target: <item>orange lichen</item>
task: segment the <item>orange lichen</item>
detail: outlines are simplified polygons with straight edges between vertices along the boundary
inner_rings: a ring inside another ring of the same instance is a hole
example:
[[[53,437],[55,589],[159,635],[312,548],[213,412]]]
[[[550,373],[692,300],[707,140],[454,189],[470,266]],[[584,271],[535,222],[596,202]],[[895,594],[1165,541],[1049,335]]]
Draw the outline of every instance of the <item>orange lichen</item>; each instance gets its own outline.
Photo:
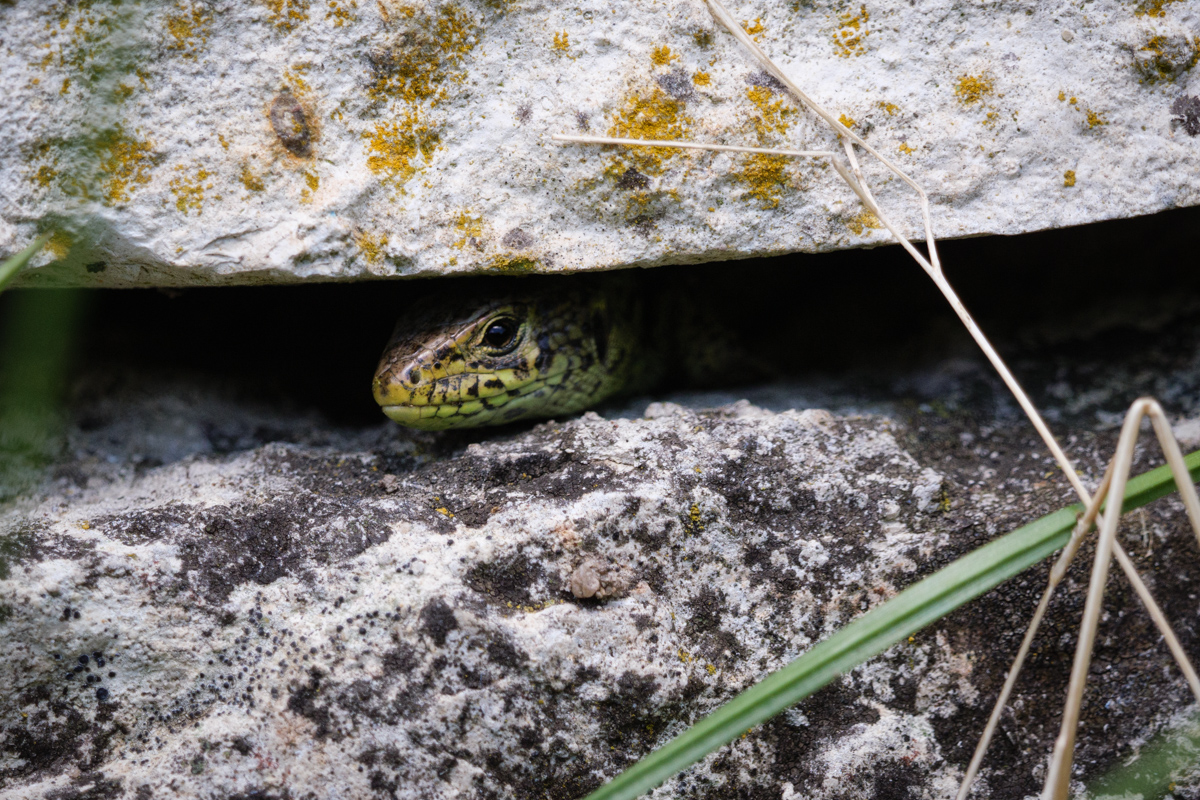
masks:
[[[355,21],[356,17],[354,12],[357,10],[357,0],[329,0],[328,4],[328,9],[325,16],[326,20],[331,20],[334,26],[340,28]]]
[[[413,163],[419,156],[427,162],[440,143],[440,133],[420,120],[416,111],[409,110],[398,122],[380,122],[375,125],[373,131],[365,135],[368,140],[368,154],[367,165],[373,171],[384,176],[385,182],[405,183],[417,170]]]
[[[698,86],[707,86],[711,84],[711,78],[708,72],[698,71],[692,75],[692,79],[693,83]]]
[[[188,168],[183,165],[179,165],[174,168],[178,174],[169,182],[169,187],[175,198],[175,205],[178,211],[187,216],[193,209],[198,215],[201,213],[206,191],[213,189],[213,184],[206,182],[211,175],[208,171],[201,166],[197,166],[192,174],[188,175]]]
[[[755,86],[747,89],[747,97],[759,110],[760,114],[753,122],[760,144],[766,144],[769,133],[785,133],[790,126],[789,118],[795,113],[795,109],[789,107],[783,98],[776,99],[770,88]]]
[[[265,188],[262,178],[254,173],[248,165],[243,164],[239,176],[240,181],[246,189],[252,192],[263,192]]]
[[[471,16],[455,5],[445,5],[435,13],[409,6],[387,8],[381,6],[389,23],[406,25],[403,36],[389,49],[372,56],[373,82],[367,93],[377,102],[400,102],[407,106],[398,121],[377,123],[372,131],[364,134],[368,141],[368,166],[389,182],[404,183],[417,171],[414,161],[419,155],[427,161],[439,145],[440,135],[430,111],[448,97],[446,83],[461,83],[467,77],[461,63],[478,42],[478,30]]]
[[[731,172],[731,177],[749,187],[744,196],[759,201],[761,207],[765,209],[777,208],[788,179],[786,169],[790,159],[785,156],[754,154],[743,157],[738,169]]]
[[[679,58],[678,54],[673,54],[669,46],[665,45],[653,48],[651,55],[651,60],[655,65],[662,66],[667,66],[670,62]]]
[[[268,10],[272,24],[278,29],[285,32],[290,32],[308,20],[308,14],[309,0],[263,0]]]
[[[1161,17],[1165,17],[1165,6],[1170,3],[1178,2],[1181,0],[1143,0],[1135,7],[1134,14],[1138,16]]]
[[[1101,126],[1107,125],[1108,123],[1104,118],[1102,114],[1091,109],[1087,109],[1085,113],[1085,120],[1089,128],[1095,128]]]
[[[453,220],[455,226],[463,235],[451,246],[457,249],[462,249],[467,243],[479,240],[483,234],[483,222],[482,217],[474,216],[470,209],[462,209]]]
[[[870,34],[866,26],[871,16],[863,4],[857,14],[846,13],[839,16],[840,27],[832,34],[832,41],[836,55],[845,58],[862,55],[865,51],[865,44],[864,39]]]
[[[168,49],[178,53],[185,58],[194,59],[201,48],[206,44],[213,18],[211,13],[203,4],[197,3],[189,8],[185,5],[181,6],[178,12],[169,16],[166,21],[166,30],[173,39],[168,44]]]
[[[993,81],[987,73],[982,73],[976,76],[964,75],[959,77],[958,82],[954,90],[960,101],[964,106],[982,102],[983,98],[992,93],[994,88]]]
[[[851,118],[844,114],[841,114],[838,121],[847,128],[853,128],[857,125],[857,121]]]
[[[509,256],[497,255],[492,258],[487,268],[502,274],[524,274],[535,271],[539,268],[540,264],[539,260],[524,256]]]
[[[1155,35],[1146,40],[1145,44],[1134,54],[1134,68],[1141,75],[1144,82],[1153,84],[1161,81],[1172,82],[1182,74],[1192,69],[1200,59],[1200,38],[1188,39],[1184,36],[1173,36]]]
[[[883,227],[879,219],[872,213],[868,211],[863,211],[846,222],[846,227],[856,235],[862,236],[867,230],[876,229]]]
[[[906,155],[915,152],[915,148],[912,147],[905,142],[900,142],[898,146],[898,150]]]
[[[894,116],[899,110],[898,106],[889,102],[879,101],[876,105],[890,116]]]
[[[373,84],[368,91],[374,100],[397,99],[413,104],[423,102],[439,103],[446,95],[444,85],[447,81],[462,82],[466,75],[459,69],[462,61],[475,45],[478,38],[475,26],[465,12],[453,5],[442,7],[435,16],[404,6],[395,13],[408,20],[411,26],[401,46],[394,47],[375,60]]]
[[[752,36],[757,36],[761,34],[766,30],[760,18],[756,18],[753,23],[746,21],[742,21],[742,26],[746,33]]]
[[[607,133],[608,137],[623,138],[670,140],[685,138],[692,119],[686,115],[684,104],[668,95],[656,86],[649,94],[629,96],[623,107],[617,114]],[[658,175],[664,170],[664,160],[674,155],[676,151],[665,148],[636,147],[624,149],[616,158],[615,166],[631,167],[646,175]]]
[[[748,187],[742,199],[755,199],[763,209],[777,208],[788,183],[787,167],[790,161],[788,157],[763,154],[752,154],[741,158],[738,168],[732,171],[730,177]],[[769,88],[755,86],[747,89],[747,97],[760,112],[753,118],[752,123],[759,146],[767,146],[787,131],[791,123],[789,119],[795,112],[782,97],[776,98]]]
[[[134,187],[149,183],[152,149],[151,143],[132,138],[119,126],[104,133],[97,141],[100,171],[105,177],[103,185],[105,199],[109,204],[125,203]]]
[[[1069,170],[1064,173],[1064,187],[1070,188],[1076,186],[1076,174],[1074,170]]]
[[[34,180],[41,188],[49,188],[58,174],[57,170],[48,165],[41,165],[34,175]]]
[[[567,31],[563,31],[555,33],[553,38],[552,49],[563,54],[569,53],[570,44],[569,41],[569,35]]]
[[[311,201],[313,194],[319,189],[319,176],[314,172],[306,171],[303,174],[305,180],[306,188],[301,191],[301,202],[306,203]]]
[[[374,235],[364,231],[356,236],[356,242],[362,254],[367,261],[373,263],[378,263],[384,254],[385,249],[388,242],[388,233],[383,233],[378,235]]]

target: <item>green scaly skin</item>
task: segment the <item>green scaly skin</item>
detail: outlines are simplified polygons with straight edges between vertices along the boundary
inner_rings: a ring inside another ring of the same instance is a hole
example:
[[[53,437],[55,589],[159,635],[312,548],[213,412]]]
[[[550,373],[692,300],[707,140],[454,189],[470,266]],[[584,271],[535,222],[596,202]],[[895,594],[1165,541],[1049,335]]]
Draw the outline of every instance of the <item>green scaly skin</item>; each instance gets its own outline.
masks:
[[[648,340],[646,307],[635,279],[616,276],[553,279],[538,283],[514,282],[513,292],[496,296],[466,297],[428,305],[399,322],[384,352],[373,382],[374,397],[388,417],[405,426],[428,430],[498,425],[529,418],[565,415],[580,411],[620,392],[636,390],[653,382],[659,370],[652,355],[638,344]]]

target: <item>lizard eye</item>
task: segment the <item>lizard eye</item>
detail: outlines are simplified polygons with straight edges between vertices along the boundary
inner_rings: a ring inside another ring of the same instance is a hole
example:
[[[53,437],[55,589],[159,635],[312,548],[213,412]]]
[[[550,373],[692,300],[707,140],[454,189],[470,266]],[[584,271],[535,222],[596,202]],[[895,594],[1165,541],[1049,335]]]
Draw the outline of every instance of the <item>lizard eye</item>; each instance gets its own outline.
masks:
[[[506,316],[502,316],[494,319],[487,323],[481,340],[482,344],[500,354],[504,354],[514,349],[517,343],[520,326],[516,319]]]

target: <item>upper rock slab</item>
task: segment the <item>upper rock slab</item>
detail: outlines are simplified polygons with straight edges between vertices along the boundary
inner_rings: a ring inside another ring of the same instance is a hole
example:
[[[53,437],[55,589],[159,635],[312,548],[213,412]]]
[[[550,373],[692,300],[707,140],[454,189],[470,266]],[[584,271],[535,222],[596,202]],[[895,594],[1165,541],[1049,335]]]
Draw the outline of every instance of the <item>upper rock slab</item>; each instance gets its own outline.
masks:
[[[95,1],[0,4],[0,76],[7,96],[0,134],[0,253],[16,251],[42,230],[57,230],[48,250],[22,278],[25,285],[203,285],[488,272],[567,271],[853,247],[886,241],[886,234],[826,163],[698,152],[632,151],[553,143],[558,132],[828,149],[836,143],[715,21],[701,0],[637,2],[466,0],[408,5],[390,0],[279,0],[121,3]],[[1200,203],[1200,106],[1187,87],[1200,54],[1200,0],[967,3],[762,1],[730,3],[730,11],[797,83],[928,189],[937,236],[1025,232]],[[915,198],[875,163],[864,166],[885,207],[914,235],[920,220]]]

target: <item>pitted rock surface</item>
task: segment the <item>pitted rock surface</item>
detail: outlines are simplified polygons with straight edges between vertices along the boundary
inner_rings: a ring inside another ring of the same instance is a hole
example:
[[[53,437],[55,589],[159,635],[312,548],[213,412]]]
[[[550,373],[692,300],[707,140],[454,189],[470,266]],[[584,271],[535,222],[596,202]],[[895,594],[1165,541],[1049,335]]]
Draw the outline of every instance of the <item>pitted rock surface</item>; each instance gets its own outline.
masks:
[[[550,137],[562,133],[840,151],[835,136],[719,26],[701,0],[660,0],[657,4],[526,0],[321,0],[44,1],[0,4],[0,77],[9,97],[0,125],[0,255],[16,252],[44,231],[55,234],[21,284],[94,286],[251,284],[463,273],[561,272],[851,248],[890,241],[887,233],[825,161],[774,156],[562,145]],[[1197,0],[1097,0],[1085,3],[845,2],[729,1],[729,11],[800,86],[929,192],[937,237],[1024,232],[1142,214],[1200,203]],[[885,208],[906,235],[922,238],[917,197],[878,163],[866,158],[864,170]]]
[[[1030,435],[1012,426],[979,427],[929,414],[932,427],[813,410],[772,413],[743,402],[703,413],[657,402],[639,419],[607,420],[594,415],[471,443],[440,458],[433,438],[388,428],[196,454],[153,468],[115,469],[97,431],[72,434],[79,472],[59,478],[41,500],[11,507],[0,523],[0,675],[13,699],[0,709],[0,791],[6,797],[579,798],[690,723],[926,572],[1069,499]],[[1045,576],[1036,569],[830,685],[824,691],[669,781],[654,797],[944,797],[952,793]],[[1188,697],[1129,591],[1114,585],[1077,763],[1096,771],[1160,728]],[[1061,597],[984,774],[983,797],[1016,798],[1033,792],[1054,735],[1081,594],[1076,585]],[[1139,514],[1152,555],[1140,557],[1191,652],[1199,647],[1186,587],[1200,577],[1181,506],[1169,498]],[[1074,442],[1088,480],[1097,479],[1113,437],[1103,432]],[[605,587],[583,598],[572,586],[582,568]]]

